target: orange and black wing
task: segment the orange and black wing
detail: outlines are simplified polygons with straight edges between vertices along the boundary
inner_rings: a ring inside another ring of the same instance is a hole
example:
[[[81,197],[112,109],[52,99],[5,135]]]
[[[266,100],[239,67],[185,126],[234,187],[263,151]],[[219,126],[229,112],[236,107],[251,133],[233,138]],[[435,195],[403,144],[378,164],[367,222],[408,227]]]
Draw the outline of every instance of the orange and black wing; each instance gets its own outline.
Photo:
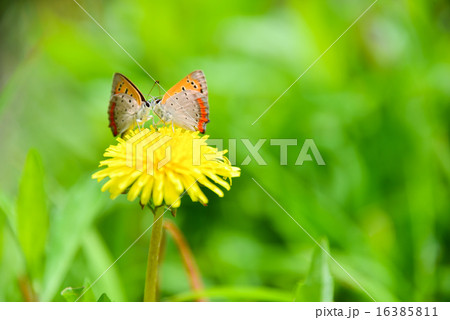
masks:
[[[119,73],[114,73],[113,82],[108,110],[109,122],[109,126],[111,129],[114,136],[121,134],[134,125],[135,118],[136,114],[145,98],[133,83],[123,75]]]
[[[112,88],[111,93],[111,97],[112,95],[122,93],[127,94],[135,99],[139,106],[140,105],[145,101],[145,98],[135,85],[127,78],[123,75],[119,73],[115,73],[114,75]]]
[[[189,74],[170,89],[166,93],[163,97],[161,102],[164,104],[168,98],[180,92],[190,90],[198,92],[207,97],[208,93],[207,85],[206,80],[204,73],[200,70],[196,70]]]

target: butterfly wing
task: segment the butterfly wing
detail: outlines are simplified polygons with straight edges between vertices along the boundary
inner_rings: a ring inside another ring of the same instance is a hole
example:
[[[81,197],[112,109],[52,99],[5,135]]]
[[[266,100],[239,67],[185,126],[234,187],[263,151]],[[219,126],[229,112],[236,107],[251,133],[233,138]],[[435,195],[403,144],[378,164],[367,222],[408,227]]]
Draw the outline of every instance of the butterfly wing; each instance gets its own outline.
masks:
[[[189,74],[170,89],[163,97],[160,103],[160,109],[162,109],[164,114],[169,114],[169,118],[177,125],[186,129],[194,131],[197,130],[204,134],[206,127],[206,125],[209,121],[209,114],[208,91],[205,75],[201,70],[196,70]]]
[[[129,129],[135,126],[136,116],[142,104],[145,99],[142,94],[132,82],[123,75],[119,73],[116,73],[113,79],[113,83],[108,111],[109,119],[109,126],[111,129],[114,136],[125,133]]]
[[[162,103],[165,103],[169,98],[177,93],[184,91],[190,90],[201,93],[207,97],[208,93],[207,85],[206,80],[204,73],[200,70],[196,70],[189,74],[170,89],[165,94],[162,99]]]
[[[114,94],[118,94],[121,93],[127,94],[133,98],[137,101],[138,105],[141,105],[144,100],[145,102],[145,98],[142,94],[132,82],[127,78],[123,75],[119,73],[115,73],[113,79],[113,83],[111,93],[111,98]]]
[[[141,106],[137,102],[134,98],[127,94],[122,93],[120,94],[115,94],[111,97],[108,111],[109,117],[109,126],[111,129],[114,136],[121,134],[132,128],[136,125],[136,117],[139,110]]]
[[[203,134],[206,129],[206,125],[209,121],[209,107],[207,97],[196,91],[189,90],[185,91],[179,92],[168,98],[164,104],[160,107],[170,116],[168,118],[177,126],[193,131],[199,130]]]

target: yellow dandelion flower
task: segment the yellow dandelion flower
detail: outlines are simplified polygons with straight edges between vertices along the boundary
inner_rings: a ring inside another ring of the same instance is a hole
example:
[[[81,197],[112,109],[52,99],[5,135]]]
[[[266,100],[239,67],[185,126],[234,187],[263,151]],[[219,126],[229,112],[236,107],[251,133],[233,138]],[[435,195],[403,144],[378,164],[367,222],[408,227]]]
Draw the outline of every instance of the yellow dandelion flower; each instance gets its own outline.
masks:
[[[118,144],[109,146],[104,154],[107,159],[100,162],[100,167],[107,166],[91,176],[99,181],[107,177],[110,179],[102,186],[102,191],[109,190],[112,200],[126,191],[128,200],[133,201],[139,196],[141,205],[145,205],[150,202],[156,207],[165,204],[176,208],[180,206],[182,193],[186,192],[192,200],[205,204],[209,201],[200,188],[201,185],[208,188],[221,197],[225,194],[217,185],[229,190],[232,177],[240,177],[240,168],[231,166],[229,161],[224,155],[227,151],[220,151],[213,147],[207,145],[207,136],[200,137],[198,132],[191,132],[177,127],[174,131],[171,126],[164,126],[157,129],[153,128],[140,130],[132,130],[122,138],[117,138]]]

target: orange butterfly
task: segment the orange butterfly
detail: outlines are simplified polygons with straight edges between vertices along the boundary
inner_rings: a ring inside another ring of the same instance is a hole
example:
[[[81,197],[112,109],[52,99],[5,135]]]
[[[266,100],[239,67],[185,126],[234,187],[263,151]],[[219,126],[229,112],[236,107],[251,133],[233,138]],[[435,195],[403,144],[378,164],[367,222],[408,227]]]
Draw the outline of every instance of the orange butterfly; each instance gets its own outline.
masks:
[[[114,75],[110,102],[108,110],[109,118],[109,125],[114,136],[122,135],[128,130],[152,118],[149,111],[151,110],[164,122],[170,122],[187,130],[205,132],[209,117],[208,91],[205,77],[203,71],[197,70],[188,75],[167,91],[165,95],[160,99],[153,97],[147,101],[142,94],[132,82],[119,72]]]

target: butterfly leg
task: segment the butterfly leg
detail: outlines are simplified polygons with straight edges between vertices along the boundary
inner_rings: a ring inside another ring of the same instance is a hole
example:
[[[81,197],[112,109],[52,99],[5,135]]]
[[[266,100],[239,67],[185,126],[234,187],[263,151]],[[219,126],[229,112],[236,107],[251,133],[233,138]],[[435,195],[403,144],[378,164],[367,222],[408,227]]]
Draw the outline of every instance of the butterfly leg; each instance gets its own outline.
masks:
[[[142,128],[141,129],[140,123],[142,123],[142,120],[136,119],[136,123],[139,130],[139,132],[140,132]]]
[[[147,117],[147,121],[150,120],[152,120],[152,125],[154,126],[155,125],[154,116],[152,115],[148,115]]]

